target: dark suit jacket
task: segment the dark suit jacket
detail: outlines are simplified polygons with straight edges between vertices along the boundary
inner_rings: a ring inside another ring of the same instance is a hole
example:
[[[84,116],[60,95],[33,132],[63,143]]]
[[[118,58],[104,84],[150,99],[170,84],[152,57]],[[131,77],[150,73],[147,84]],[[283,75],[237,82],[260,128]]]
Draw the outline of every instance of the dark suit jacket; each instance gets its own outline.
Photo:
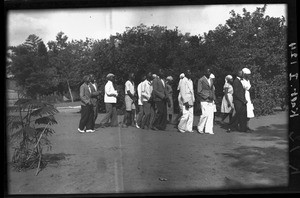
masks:
[[[85,83],[83,83],[80,87],[80,93],[81,105],[86,106],[87,104],[91,104],[91,92],[89,90],[89,86]]]
[[[157,77],[158,78],[153,79],[152,85],[153,87],[152,95],[153,93],[153,100],[156,101],[162,101],[164,98],[168,97],[166,82],[164,87],[163,82],[162,84],[161,79]]]
[[[215,100],[214,87],[212,84],[212,80],[210,78],[211,87],[208,82],[208,81],[205,76],[202,76],[198,81],[197,92],[199,96],[200,102],[206,101],[209,102],[213,102],[211,101]],[[211,98],[213,99],[209,99],[209,96],[213,97]]]
[[[89,83],[89,86],[91,90],[91,102],[93,106],[96,106],[98,102],[99,96],[99,92],[97,91],[96,90],[92,84],[93,83]],[[97,83],[96,85],[97,89],[98,89]]]
[[[234,82],[233,80],[233,103],[238,102],[242,102],[240,103],[246,104],[247,102],[245,98],[245,91],[241,82],[238,78],[235,78]]]

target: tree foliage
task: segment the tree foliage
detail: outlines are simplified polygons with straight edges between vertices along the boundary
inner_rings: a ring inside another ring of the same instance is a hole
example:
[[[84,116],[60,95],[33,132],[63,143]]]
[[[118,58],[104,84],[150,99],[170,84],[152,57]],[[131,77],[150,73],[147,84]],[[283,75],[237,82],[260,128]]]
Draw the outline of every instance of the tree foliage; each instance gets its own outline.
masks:
[[[188,67],[193,71],[192,76],[196,89],[196,82],[202,76],[204,67],[209,66],[216,77],[216,93],[219,98],[223,96],[222,88],[225,76],[229,74],[235,74],[237,70],[247,66],[252,72],[252,89],[251,94],[255,107],[256,115],[262,115],[272,113],[274,107],[285,103],[287,87],[286,64],[286,30],[285,19],[265,16],[266,5],[251,13],[244,9],[241,15],[232,10],[230,17],[225,24],[217,26],[214,30],[210,30],[202,36],[198,35],[183,34],[177,27],[173,29],[158,25],[148,26],[142,24],[135,27],[127,27],[125,31],[101,40],[95,40],[89,39],[68,41],[68,37],[62,32],[58,33],[55,41],[47,42],[49,51],[37,36],[30,35],[23,45],[12,47],[13,53],[10,64],[10,69],[20,85],[27,89],[29,93],[35,94],[47,91],[62,91],[78,90],[81,83],[82,75],[94,73],[99,84],[102,98],[104,94],[105,76],[109,73],[113,73],[117,76],[116,81],[116,86],[120,91],[118,107],[123,108],[123,99],[124,86],[129,72],[136,72],[136,85],[140,82],[142,75],[149,71],[156,72],[160,68],[164,68],[166,74],[173,76],[174,80],[178,83],[179,74],[186,71]],[[103,99],[100,103],[100,110],[104,110]],[[178,87],[173,83],[173,91]],[[41,74],[37,68],[43,68]]]

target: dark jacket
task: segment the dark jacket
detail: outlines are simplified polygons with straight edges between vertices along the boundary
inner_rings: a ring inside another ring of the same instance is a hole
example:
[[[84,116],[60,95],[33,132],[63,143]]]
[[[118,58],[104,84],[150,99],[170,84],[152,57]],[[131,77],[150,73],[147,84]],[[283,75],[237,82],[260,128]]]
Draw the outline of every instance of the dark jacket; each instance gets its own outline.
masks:
[[[163,84],[160,78],[158,77],[154,79],[153,80],[152,84],[153,88],[152,95],[153,93],[153,100],[155,101],[159,101],[166,100],[168,98],[167,87],[165,82],[165,87]]]
[[[200,100],[200,102],[205,102],[203,101],[209,102],[213,102],[211,101],[215,100],[214,87],[211,79],[208,79],[204,76],[198,80],[197,92]],[[209,84],[208,80],[210,80],[211,86]]]
[[[240,102],[244,104],[248,103],[247,102],[245,98],[245,91],[241,82],[238,78],[234,78],[236,79],[233,82],[233,103]]]
[[[96,91],[96,90],[91,82],[90,84],[89,82],[89,86],[91,90],[91,102],[93,106],[96,106],[98,102],[99,96],[99,91]],[[98,89],[98,85],[96,84],[97,89]]]

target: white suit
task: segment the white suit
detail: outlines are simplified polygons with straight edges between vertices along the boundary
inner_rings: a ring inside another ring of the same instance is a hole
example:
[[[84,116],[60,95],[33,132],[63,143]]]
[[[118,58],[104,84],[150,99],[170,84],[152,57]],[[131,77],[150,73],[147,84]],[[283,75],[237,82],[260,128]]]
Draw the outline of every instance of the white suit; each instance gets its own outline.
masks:
[[[188,103],[190,107],[187,110],[184,104],[183,107],[182,111],[183,115],[182,115],[179,123],[178,128],[180,132],[192,132],[193,122],[194,115],[193,114],[193,107],[195,100],[194,94],[193,83],[191,79],[186,79],[188,78],[184,77],[181,82],[179,88],[181,97],[182,97],[183,104]]]

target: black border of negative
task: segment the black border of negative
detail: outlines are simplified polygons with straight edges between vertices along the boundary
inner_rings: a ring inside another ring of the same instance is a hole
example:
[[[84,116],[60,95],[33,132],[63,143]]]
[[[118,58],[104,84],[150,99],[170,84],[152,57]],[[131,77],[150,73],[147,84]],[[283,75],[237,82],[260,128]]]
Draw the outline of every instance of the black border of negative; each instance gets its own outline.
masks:
[[[267,0],[263,1],[255,0],[245,0],[241,1],[235,0],[229,0],[225,1],[217,0],[178,0],[174,1],[166,0],[84,0],[12,0],[4,0],[4,27],[6,30],[7,20],[6,21],[9,10],[34,9],[47,9],[82,8],[109,7],[118,7],[153,6],[184,5],[231,4],[245,4],[260,3],[258,4],[268,3],[272,4],[276,3],[287,4],[288,12],[288,35],[287,58],[287,68],[288,74],[287,78],[289,83],[289,131],[288,135],[289,143],[289,183],[288,187],[282,187],[262,189],[234,190],[205,192],[177,193],[175,195],[181,195],[188,196],[200,194],[247,194],[290,193],[300,192],[300,143],[299,110],[299,72],[298,51],[297,28],[297,11],[296,0]],[[159,196],[163,195],[170,196],[175,194],[163,194],[159,193],[145,194],[81,194],[77,197],[112,196]],[[7,183],[8,179],[7,171],[6,140],[6,133],[3,133],[4,149],[4,174],[3,182],[4,192],[4,196],[8,196],[8,187]],[[48,197],[56,196],[61,197],[70,196],[74,197],[74,195],[46,195]],[[4,34],[4,53],[6,53],[6,34]],[[5,83],[1,84],[5,86],[6,72],[1,72]],[[6,121],[2,122],[4,131],[6,131]],[[4,116],[6,116],[6,102],[5,101],[1,104],[5,104]],[[5,55],[3,56],[4,64],[6,64]],[[34,195],[29,195],[27,196],[31,197]],[[45,195],[37,195],[40,197]]]

